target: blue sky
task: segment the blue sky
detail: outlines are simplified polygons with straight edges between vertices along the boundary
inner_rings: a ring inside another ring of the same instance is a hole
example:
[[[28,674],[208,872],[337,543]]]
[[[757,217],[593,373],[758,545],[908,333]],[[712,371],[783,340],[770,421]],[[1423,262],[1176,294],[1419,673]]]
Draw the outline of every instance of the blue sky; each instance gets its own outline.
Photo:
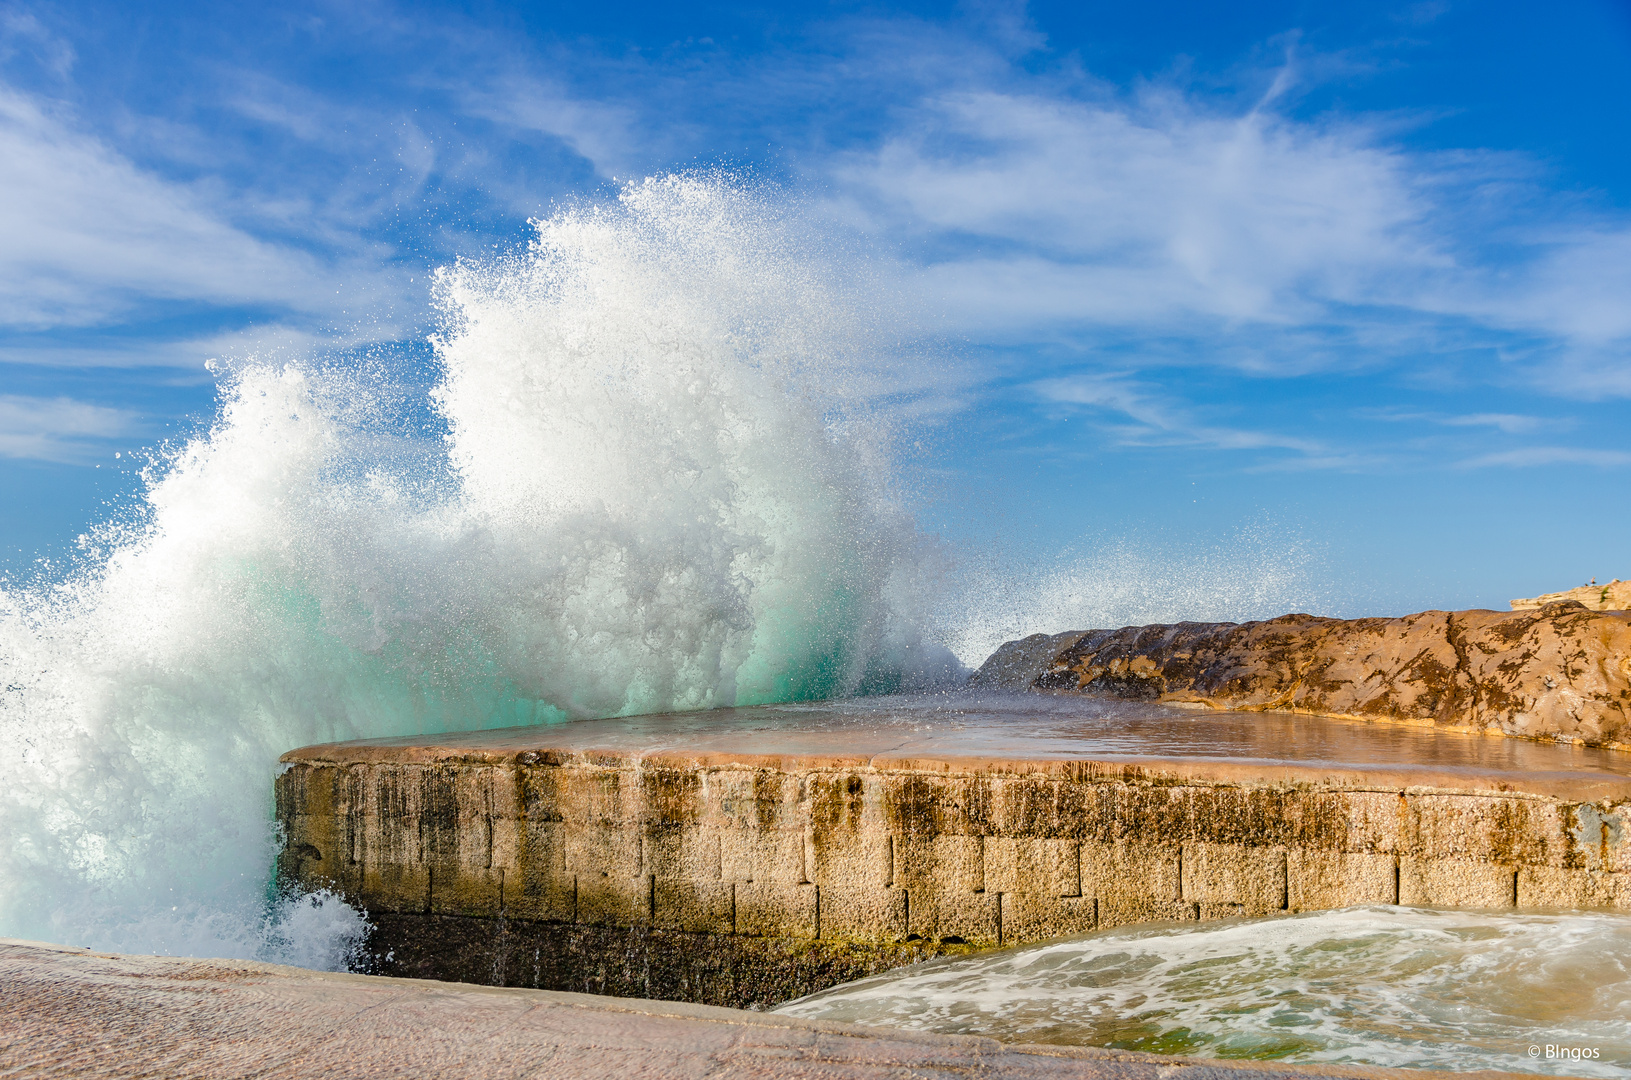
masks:
[[[1631,572],[1631,38],[1631,4],[1578,0],[1540,7],[1513,3],[1320,4],[500,5],[0,5],[0,569],[71,551],[73,538],[137,491],[133,452],[196,431],[212,411],[211,358],[378,350],[422,365],[433,267],[525,242],[527,220],[562,200],[611,197],[618,178],[722,165],[775,183],[872,249],[931,310],[951,361],[926,373],[932,447],[917,465],[921,520],[967,553],[997,548],[1037,559],[1119,543],[1183,559],[1241,541],[1310,551],[1310,605],[1342,615],[1483,604]]]

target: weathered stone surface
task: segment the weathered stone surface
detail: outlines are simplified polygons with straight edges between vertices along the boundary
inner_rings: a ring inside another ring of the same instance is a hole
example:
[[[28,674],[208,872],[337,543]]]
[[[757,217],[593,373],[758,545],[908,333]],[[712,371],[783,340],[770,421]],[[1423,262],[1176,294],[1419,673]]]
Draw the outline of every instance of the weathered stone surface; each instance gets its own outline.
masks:
[[[1513,610],[1540,608],[1553,603],[1571,601],[1580,603],[1592,611],[1617,611],[1631,609],[1631,582],[1616,579],[1605,585],[1591,584],[1560,592],[1543,595],[1533,598],[1511,600],[1510,605]]]
[[[774,709],[662,718],[662,750],[632,750],[619,739],[652,739],[639,722],[615,721],[310,747],[288,753],[276,800],[287,841],[278,874],[288,886],[334,889],[367,910],[379,927],[371,947],[378,972],[762,1007],[926,955],[1036,941],[1134,922],[1252,916],[1385,902],[1479,907],[1574,906],[1631,910],[1631,776],[1617,752],[1521,743],[1318,719],[1183,712],[1150,737],[1234,732],[1236,723],[1285,744],[1306,735],[1303,750],[1246,742],[1244,758],[1084,756],[1080,720],[1025,721],[1025,738],[997,736],[1016,756],[996,758],[960,753],[990,737],[999,720],[906,739],[897,729],[809,722],[810,706],[776,729]],[[1506,750],[1507,766],[1465,764],[1490,746]],[[1350,754],[1346,763],[1317,758],[1334,746]],[[759,751],[729,753],[715,736]],[[801,751],[773,753],[779,740]]]
[[[1523,611],[1426,612],[1401,618],[1342,620],[1293,614],[1263,622],[1159,625],[1026,638],[1002,646],[972,679],[975,686],[1095,693],[1129,699],[1198,704],[1234,710],[1272,710],[1423,724],[1631,750],[1631,611],[1597,612],[1571,601]]]
[[[1240,1080],[1251,1078],[1349,1077],[1376,1080],[1447,1080],[1453,1074],[1348,1066],[1209,1061],[1079,1047],[1010,1046],[982,1037],[910,1033],[693,1005],[328,973],[237,961],[107,955],[0,939],[0,1076],[83,1080],[265,1078],[269,1080],[327,1080],[332,1077],[435,1077],[441,1080],[636,1077],[646,1080],[903,1080],[933,1077],[979,1077],[994,1080]],[[1510,1073],[1453,1073],[1462,1080],[1496,1080]]]

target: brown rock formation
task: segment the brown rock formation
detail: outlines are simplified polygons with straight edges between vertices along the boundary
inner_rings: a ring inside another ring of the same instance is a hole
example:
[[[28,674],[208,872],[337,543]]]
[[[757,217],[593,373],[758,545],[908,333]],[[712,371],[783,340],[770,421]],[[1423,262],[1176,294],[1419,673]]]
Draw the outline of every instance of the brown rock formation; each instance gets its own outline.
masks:
[[[1523,610],[1543,607],[1549,604],[1565,601],[1575,601],[1594,611],[1614,611],[1631,609],[1631,581],[1614,580],[1605,585],[1592,584],[1561,592],[1543,595],[1533,598],[1510,600],[1512,610]]]
[[[1408,722],[1631,750],[1631,612],[1595,612],[1574,601],[1519,611],[1431,611],[1404,617],[1343,620],[1296,614],[1261,622],[1158,625],[1025,638],[1002,646],[974,677],[971,685],[1078,692],[1251,711],[1276,710],[1365,719]]]

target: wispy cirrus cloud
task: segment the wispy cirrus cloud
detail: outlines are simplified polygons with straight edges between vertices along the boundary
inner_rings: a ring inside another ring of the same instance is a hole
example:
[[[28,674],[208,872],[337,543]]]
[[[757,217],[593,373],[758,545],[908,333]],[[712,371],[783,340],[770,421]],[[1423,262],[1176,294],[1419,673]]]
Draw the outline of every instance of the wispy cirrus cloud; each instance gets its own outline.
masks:
[[[198,192],[143,171],[99,139],[79,131],[40,100],[0,86],[0,232],[7,238],[0,248],[0,324],[25,330],[112,322],[147,300],[200,304],[258,305],[311,311],[330,308],[333,288],[322,264],[309,255],[257,239],[223,219]]]
[[[959,330],[1011,340],[1064,340],[1089,350],[1110,340],[1143,339],[1142,361],[1164,365],[1171,358],[1284,373],[1430,361],[1440,351],[1499,353],[1533,385],[1552,393],[1596,398],[1631,392],[1631,219],[1542,191],[1538,165],[1517,155],[1472,150],[1451,154],[1411,151],[1397,118],[1356,116],[1300,118],[1282,110],[1272,95],[1232,112],[1177,85],[1150,85],[1126,95],[1094,84],[1013,76],[994,84],[950,89],[924,96],[878,146],[846,155],[833,170],[847,212],[919,252],[923,287]]]
[[[1157,388],[1138,382],[1129,372],[1067,375],[1033,382],[1028,388],[1047,409],[1090,410],[1111,418],[1101,419],[1097,427],[1122,447],[1201,447],[1215,450],[1269,452],[1256,467],[1306,469],[1353,468],[1366,463],[1368,457],[1338,448],[1324,441],[1276,431],[1215,424],[1204,420],[1194,408],[1161,393]]]
[[[1523,468],[1564,465],[1579,465],[1602,469],[1624,468],[1631,465],[1631,452],[1608,449],[1549,446],[1533,446],[1475,456],[1456,463],[1460,468],[1475,469],[1496,467]]]
[[[132,411],[93,404],[66,397],[44,398],[19,395],[0,395],[0,456],[81,465],[96,456],[107,440],[136,435],[141,432],[141,417]]]
[[[1489,428],[1508,434],[1524,434],[1549,426],[1567,426],[1571,421],[1521,414],[1491,413],[1446,414],[1393,408],[1389,409],[1360,409],[1356,414],[1359,418],[1394,423],[1425,424],[1453,428]]]

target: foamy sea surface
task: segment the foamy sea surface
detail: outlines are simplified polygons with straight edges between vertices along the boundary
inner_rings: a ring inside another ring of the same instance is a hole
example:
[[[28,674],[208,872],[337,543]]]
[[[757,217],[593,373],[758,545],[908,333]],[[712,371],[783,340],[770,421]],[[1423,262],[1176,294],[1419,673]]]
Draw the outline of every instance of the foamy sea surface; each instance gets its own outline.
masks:
[[[776,1011],[795,1016],[946,1033],[978,1034],[1012,1042],[1088,1045],[1207,1057],[1366,1064],[1455,1070],[1496,1069],[1584,1076],[1631,1077],[1631,917],[1598,913],[1506,914],[1381,907],[1199,925],[1122,928],[1066,940],[900,969],[791,1002]]]

